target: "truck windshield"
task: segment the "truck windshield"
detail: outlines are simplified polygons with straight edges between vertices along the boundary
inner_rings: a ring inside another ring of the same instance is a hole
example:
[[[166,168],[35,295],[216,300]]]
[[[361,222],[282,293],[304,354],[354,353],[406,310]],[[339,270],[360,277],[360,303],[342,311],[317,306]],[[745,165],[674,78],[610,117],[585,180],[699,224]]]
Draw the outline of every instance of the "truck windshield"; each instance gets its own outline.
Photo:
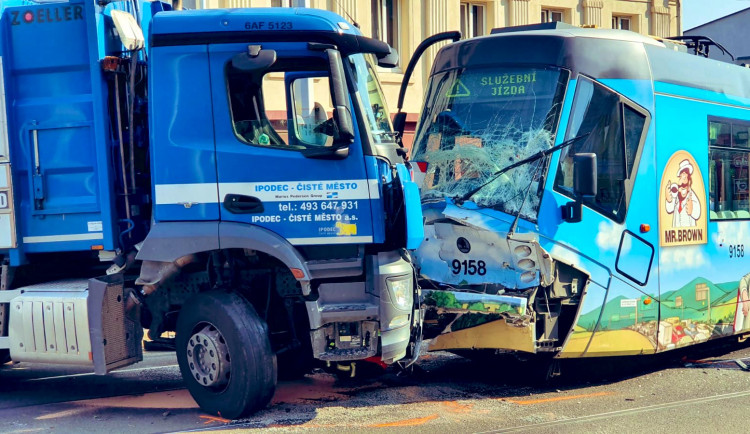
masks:
[[[366,120],[375,144],[386,143],[395,143],[395,136],[385,98],[371,61],[365,60],[365,56],[361,54],[357,54],[349,57],[348,59],[351,65],[355,82],[355,86],[359,91],[363,106],[364,116]]]
[[[460,196],[489,181],[496,171],[552,146],[569,73],[564,70],[548,67],[515,67],[457,69],[435,74],[431,79],[413,152],[413,161],[427,162],[427,170],[422,190],[423,200]],[[507,172],[477,192],[471,199],[479,206],[493,208],[536,221],[543,182],[549,162],[545,161],[524,165]],[[531,189],[522,211],[521,205],[530,183]]]

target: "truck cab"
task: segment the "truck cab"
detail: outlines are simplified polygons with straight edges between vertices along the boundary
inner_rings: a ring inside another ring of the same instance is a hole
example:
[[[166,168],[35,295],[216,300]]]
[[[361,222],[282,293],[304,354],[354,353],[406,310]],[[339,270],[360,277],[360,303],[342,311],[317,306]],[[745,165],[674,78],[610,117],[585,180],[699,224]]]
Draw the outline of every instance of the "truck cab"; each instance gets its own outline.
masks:
[[[289,268],[294,287],[285,289],[306,298],[316,357],[331,361],[352,359],[355,352],[370,357],[381,351],[386,362],[404,357],[412,304],[401,297],[403,291],[412,292],[410,265],[403,259],[402,250],[422,239],[418,225],[407,228],[407,222],[419,217],[419,211],[404,198],[417,192],[397,148],[388,110],[375,73],[377,59],[394,55],[386,44],[365,37],[335,14],[311,9],[254,9],[250,10],[183,11],[158,14],[151,24],[150,78],[151,131],[155,223],[138,257],[143,260],[165,262],[193,252],[175,246],[191,242],[184,232],[170,229],[188,224],[202,233],[218,234],[214,242],[218,249],[242,249],[274,256]],[[379,312],[394,310],[391,319],[382,328],[378,325]],[[380,298],[398,287],[399,296]],[[396,328],[403,335],[393,340]]]
[[[2,219],[3,278],[0,352],[16,361],[91,365],[99,375],[141,359],[139,327],[147,328],[149,337],[157,341],[164,332],[176,331],[175,348],[188,389],[204,411],[235,419],[263,407],[272,397],[277,378],[305,375],[314,360],[336,364],[371,358],[388,364],[413,354],[413,330],[418,319],[410,249],[417,248],[423,234],[417,188],[398,145],[376,73],[377,64],[391,65],[397,55],[387,44],[366,37],[336,14],[314,9],[260,9],[174,11],[160,2],[72,2],[4,8],[2,58],[8,149],[3,164],[9,201]]]

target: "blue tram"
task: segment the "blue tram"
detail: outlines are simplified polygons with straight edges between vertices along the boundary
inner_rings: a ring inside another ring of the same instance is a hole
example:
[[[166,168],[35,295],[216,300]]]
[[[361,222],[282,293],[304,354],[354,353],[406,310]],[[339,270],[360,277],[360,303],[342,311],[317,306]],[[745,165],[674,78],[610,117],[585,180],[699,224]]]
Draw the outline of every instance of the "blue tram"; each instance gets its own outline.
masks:
[[[617,30],[558,28],[501,29],[488,36],[455,42],[442,48],[435,59],[412,154],[420,181],[426,236],[416,254],[423,292],[425,338],[432,338],[430,350],[488,349],[552,354],[559,358],[651,354],[727,336],[750,334],[750,69],[688,54],[684,45]]]

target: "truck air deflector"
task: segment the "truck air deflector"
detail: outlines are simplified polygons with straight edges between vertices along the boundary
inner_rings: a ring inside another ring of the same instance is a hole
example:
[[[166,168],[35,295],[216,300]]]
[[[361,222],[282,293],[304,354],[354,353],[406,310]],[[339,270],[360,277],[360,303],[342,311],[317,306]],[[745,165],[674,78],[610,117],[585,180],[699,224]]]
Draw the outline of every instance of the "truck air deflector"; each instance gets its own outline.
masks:
[[[406,248],[412,250],[418,248],[424,237],[424,230],[418,185],[412,180],[408,169],[403,165],[398,165],[397,168],[400,182],[403,190],[406,226]]]

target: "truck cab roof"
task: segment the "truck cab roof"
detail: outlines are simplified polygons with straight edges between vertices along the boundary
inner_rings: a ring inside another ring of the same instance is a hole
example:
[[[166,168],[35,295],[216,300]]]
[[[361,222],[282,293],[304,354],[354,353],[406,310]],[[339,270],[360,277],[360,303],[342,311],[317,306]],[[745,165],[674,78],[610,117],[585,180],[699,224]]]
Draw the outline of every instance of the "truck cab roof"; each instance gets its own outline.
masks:
[[[151,46],[197,45],[213,43],[258,42],[270,41],[279,42],[293,42],[298,41],[328,43],[336,46],[343,54],[358,53],[371,53],[381,57],[388,55],[392,51],[386,43],[362,36],[361,32],[339,15],[328,11],[310,8],[245,8],[162,12],[154,16],[150,31]]]
[[[337,14],[319,9],[305,8],[245,8],[237,9],[186,10],[161,12],[154,17],[152,35],[185,33],[187,28],[192,33],[198,33],[254,30],[287,32],[318,31],[357,35],[361,33]],[[278,28],[268,24],[287,24]]]

